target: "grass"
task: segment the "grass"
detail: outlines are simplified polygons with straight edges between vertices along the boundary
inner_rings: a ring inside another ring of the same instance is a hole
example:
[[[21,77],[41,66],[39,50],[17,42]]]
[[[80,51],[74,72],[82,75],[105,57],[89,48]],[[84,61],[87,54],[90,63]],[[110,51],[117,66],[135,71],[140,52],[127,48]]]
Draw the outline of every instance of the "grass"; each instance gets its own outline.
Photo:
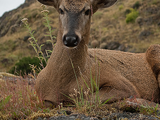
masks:
[[[142,105],[138,110],[139,110],[141,114],[153,115],[157,115],[157,113],[160,113],[160,112],[157,112],[159,104],[158,106],[158,102],[155,107],[150,107],[149,105],[145,106]]]
[[[1,114],[5,115],[6,118],[19,119],[23,119],[28,118],[26,117],[30,115],[34,112],[42,111],[46,109],[43,105],[42,101],[37,96],[33,86],[28,84],[28,82],[29,81],[18,78],[16,79],[18,79],[15,84],[14,82],[16,81],[10,81],[6,79],[5,81],[0,81],[0,96],[1,94],[0,110]],[[5,117],[1,115],[0,115],[0,117]],[[13,77],[12,79],[14,79]]]
[[[49,112],[49,110],[45,108],[41,99],[36,95],[36,90],[35,92],[34,85],[35,83],[33,82],[36,76],[32,76],[34,77],[34,79],[28,78],[26,79],[24,80],[18,77],[18,78],[9,77],[8,79],[5,79],[5,81],[1,80],[0,87],[1,102],[0,103],[0,118],[7,119],[11,118],[12,119],[25,119],[29,116],[35,112],[41,111],[45,113],[45,112]],[[46,58],[42,50],[42,48],[43,44],[39,45],[38,42],[34,36],[34,33],[28,23],[28,19],[27,18],[23,18],[22,21],[27,29],[31,37],[30,39],[30,43],[31,45],[34,49],[41,63],[40,63],[43,68],[44,68],[43,62],[42,61],[44,60],[46,64],[47,62]],[[50,36],[51,40],[50,41],[54,47],[52,34],[53,30],[51,29],[50,22],[48,15],[48,11],[47,10],[46,11],[44,6],[42,6],[43,10],[42,12],[46,21],[45,26],[48,27],[49,32],[47,36]],[[31,85],[29,85],[29,81],[27,79],[31,79]],[[36,67],[32,66],[34,72],[35,69],[35,68]],[[5,115],[5,116],[3,115],[4,113]]]
[[[89,99],[93,98],[92,93],[92,89],[87,89],[87,91],[83,91],[83,90],[82,86],[80,89],[81,91],[74,89],[75,93],[69,96],[68,97],[72,99],[75,103],[75,106],[71,108],[64,108],[62,103],[58,108],[52,109],[45,108],[42,101],[36,94],[34,87],[34,81],[33,83],[29,85],[27,79],[23,79],[19,77],[7,75],[3,74],[6,76],[4,80],[0,80],[0,96],[1,94],[0,101],[1,99],[0,106],[0,119],[15,119],[27,119],[29,120],[34,119],[40,117],[45,117],[58,116],[57,111],[59,110],[62,112],[67,109],[71,110],[71,111],[85,114],[89,115],[98,114],[102,114],[98,112],[108,111],[106,107],[105,110],[104,110],[103,106],[108,100],[104,103],[102,104],[100,100],[96,99],[99,101],[90,101]],[[157,115],[157,112],[158,104],[154,107],[150,107],[150,105],[146,106],[142,106],[135,108],[139,113],[149,115]],[[16,83],[8,78],[10,77],[17,79]],[[96,83],[92,81],[91,85]],[[113,111],[115,109],[113,106]],[[129,113],[130,109],[128,109]],[[95,97],[98,97],[98,93],[97,96]]]
[[[100,65],[97,60],[95,56],[95,60],[97,64],[96,66],[95,66],[97,70],[96,71],[95,76],[93,76],[93,74],[91,70],[90,71],[90,83],[86,83],[88,82],[83,78],[83,74],[81,73],[80,72],[81,76],[80,74],[80,79],[83,80],[84,84],[82,86],[81,84],[83,83],[80,84],[78,80],[79,80],[76,74],[74,65],[73,64],[71,59],[70,58],[71,64],[75,75],[76,83],[77,81],[78,90],[76,89],[74,89],[74,93],[70,94],[68,95],[70,96],[66,96],[66,95],[62,93],[62,94],[70,99],[74,102],[74,105],[71,106],[74,106],[76,110],[80,113],[90,114],[91,113],[97,109],[98,109],[109,101],[112,98],[110,98],[103,103],[101,102],[99,94],[99,88],[100,72]],[[80,69],[79,67],[79,71],[81,71]],[[70,106],[69,104],[68,106]]]
[[[126,15],[126,23],[134,23],[139,14],[139,12],[137,10],[133,9],[132,8],[130,13]]]
[[[42,102],[38,97],[33,86],[28,84],[28,81],[21,80],[17,80],[16,84],[7,80],[5,81],[0,81],[0,93],[1,97],[0,108],[0,118],[5,119],[5,118],[20,119],[24,119],[30,116],[34,117],[35,116],[52,116],[56,114],[50,114],[49,112],[50,110],[44,107]],[[99,74],[98,66],[97,68],[97,72],[96,76],[92,76],[92,72],[91,75],[91,82],[89,86],[83,78],[84,82],[88,89],[84,91],[84,88],[80,86],[77,78],[77,84],[79,85],[78,90],[74,89],[75,94],[70,94],[68,97],[74,101],[76,109],[81,112],[86,113],[90,112],[100,107],[104,104],[108,102],[111,98],[106,101],[107,102],[101,103],[99,96],[99,88],[98,84],[100,72]],[[102,10],[96,14],[94,18],[95,20],[99,19],[98,24],[94,24],[95,29],[94,33],[98,33],[97,38],[106,34],[106,32],[110,32],[112,34],[116,33],[120,35],[120,37],[118,38],[124,38],[125,41],[130,40],[130,36],[127,40],[127,37],[122,35],[123,31],[126,35],[128,33],[132,33],[132,25],[127,25],[127,28],[125,22],[126,21],[122,21],[117,25],[110,28],[107,24],[105,20],[109,16],[111,16],[111,20],[113,20],[113,23],[118,21],[114,19],[116,18],[117,20],[118,15],[112,17],[111,14],[115,12],[110,10],[108,16],[103,14]],[[43,53],[42,52],[41,47],[44,45],[38,45],[38,41],[36,40],[30,27],[27,22],[26,26],[28,29],[32,39],[31,44],[36,52],[37,56],[41,59],[45,59],[45,57]],[[47,11],[43,9],[43,14],[45,15],[44,19],[47,21],[44,25],[48,27],[49,32],[47,33],[51,40],[47,41],[52,43],[52,47],[53,45],[54,47],[52,34],[53,32],[51,29],[50,22],[51,22],[48,18],[48,11]],[[155,107],[150,107],[148,106],[147,108],[143,107],[144,108],[139,111],[142,112],[147,111],[147,114],[152,114],[153,112],[157,110],[157,106]],[[125,4],[123,7],[121,6],[115,10],[121,10],[121,12],[125,11]],[[110,41],[114,40],[117,36],[115,34]],[[127,33],[125,33],[123,26],[124,27],[128,29]],[[104,25],[109,28],[104,29],[101,27]],[[38,56],[40,52],[42,57]],[[59,109],[63,108],[62,104]],[[27,15],[27,10],[23,12],[26,13]],[[73,69],[74,69],[74,65],[72,64]],[[35,14],[33,18],[36,18]],[[103,23],[100,26],[99,23]],[[93,34],[92,37],[96,37]],[[122,15],[123,20],[125,20]],[[137,30],[137,27],[136,29],[133,30]],[[76,78],[76,73],[75,76]],[[94,91],[95,88],[95,93]]]

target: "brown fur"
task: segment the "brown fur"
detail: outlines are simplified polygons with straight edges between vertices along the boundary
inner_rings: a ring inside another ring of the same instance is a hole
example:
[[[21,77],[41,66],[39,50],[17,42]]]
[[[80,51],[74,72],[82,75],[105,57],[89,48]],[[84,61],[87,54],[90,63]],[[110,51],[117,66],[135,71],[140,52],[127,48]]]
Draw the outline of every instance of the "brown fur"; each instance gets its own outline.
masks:
[[[91,77],[96,79],[98,79],[100,98],[102,102],[107,100],[112,97],[109,103],[132,96],[134,96],[156,102],[159,102],[160,95],[159,91],[160,79],[160,45],[154,45],[149,48],[146,53],[139,53],[139,54],[124,52],[107,50],[99,49],[88,49],[87,45],[89,41],[90,23],[90,17],[86,17],[80,14],[77,19],[79,20],[77,26],[74,30],[75,30],[77,35],[81,38],[79,45],[75,48],[69,48],[65,47],[62,41],[63,35],[69,31],[68,22],[64,14],[62,17],[60,14],[60,23],[59,30],[57,38],[57,42],[54,48],[51,56],[46,67],[40,72],[36,81],[36,90],[40,97],[45,101],[49,101],[54,104],[65,101],[72,101],[63,95],[69,96],[69,94],[74,93],[74,89],[78,89],[78,85],[83,86],[83,90],[86,91],[87,87],[84,82],[84,79],[91,88],[90,83]],[[78,11],[85,7],[95,6],[94,11],[101,7],[107,7],[113,4],[117,0],[104,0],[102,3],[102,0],[92,0],[92,2],[83,0],[82,4],[80,6],[82,6]],[[68,1],[76,1],[72,5],[79,6],[79,1],[76,5],[77,0],[62,0],[56,4],[55,0],[38,0],[42,3],[49,5],[60,6],[65,7],[69,10],[70,4],[65,3]],[[76,77],[77,79],[79,84],[77,84]]]

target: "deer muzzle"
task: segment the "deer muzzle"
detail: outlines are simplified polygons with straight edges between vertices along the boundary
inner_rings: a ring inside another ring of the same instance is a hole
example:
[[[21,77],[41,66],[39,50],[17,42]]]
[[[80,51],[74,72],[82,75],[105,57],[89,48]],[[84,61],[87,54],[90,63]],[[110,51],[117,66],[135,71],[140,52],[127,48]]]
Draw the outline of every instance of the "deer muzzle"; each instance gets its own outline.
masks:
[[[77,47],[80,41],[79,37],[76,35],[65,35],[63,38],[63,43],[65,46],[70,48]]]

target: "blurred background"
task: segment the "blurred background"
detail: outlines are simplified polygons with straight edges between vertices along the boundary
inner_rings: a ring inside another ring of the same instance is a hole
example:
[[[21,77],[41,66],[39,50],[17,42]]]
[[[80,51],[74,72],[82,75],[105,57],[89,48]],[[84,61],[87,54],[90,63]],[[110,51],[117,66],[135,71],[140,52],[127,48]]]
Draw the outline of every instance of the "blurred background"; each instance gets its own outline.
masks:
[[[118,50],[126,52],[132,52],[136,53],[145,52],[148,47],[153,44],[160,44],[160,0],[119,0],[114,6],[105,9],[101,9],[94,14],[92,18],[91,30],[90,41],[88,46],[91,48],[98,48],[114,50]],[[45,50],[52,50],[52,44],[46,40],[50,39],[46,35],[48,30],[43,23],[44,22],[41,5],[37,0],[5,0],[3,3],[1,0],[0,9],[0,68],[0,72],[6,72],[10,71],[13,66],[18,62],[25,57],[32,57],[37,56],[33,48],[30,44],[29,39],[30,41],[30,35],[24,25],[21,21],[24,18],[28,18],[28,22],[34,33],[35,38],[38,40],[38,44],[44,44],[42,50],[46,56]],[[51,22],[51,26],[54,31],[53,31],[52,35],[56,37],[58,28],[58,13],[54,8],[50,7],[46,7],[47,10],[49,10],[49,17]]]

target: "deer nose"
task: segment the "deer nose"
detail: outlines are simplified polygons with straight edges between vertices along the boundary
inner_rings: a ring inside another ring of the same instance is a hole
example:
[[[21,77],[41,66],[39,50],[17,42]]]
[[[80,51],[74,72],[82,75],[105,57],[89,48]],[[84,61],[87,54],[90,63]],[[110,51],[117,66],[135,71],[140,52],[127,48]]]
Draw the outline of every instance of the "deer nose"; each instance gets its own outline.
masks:
[[[67,34],[65,37],[64,35],[63,41],[64,45],[68,47],[75,47],[79,44],[79,40],[80,41],[78,36],[76,35],[68,36]]]

